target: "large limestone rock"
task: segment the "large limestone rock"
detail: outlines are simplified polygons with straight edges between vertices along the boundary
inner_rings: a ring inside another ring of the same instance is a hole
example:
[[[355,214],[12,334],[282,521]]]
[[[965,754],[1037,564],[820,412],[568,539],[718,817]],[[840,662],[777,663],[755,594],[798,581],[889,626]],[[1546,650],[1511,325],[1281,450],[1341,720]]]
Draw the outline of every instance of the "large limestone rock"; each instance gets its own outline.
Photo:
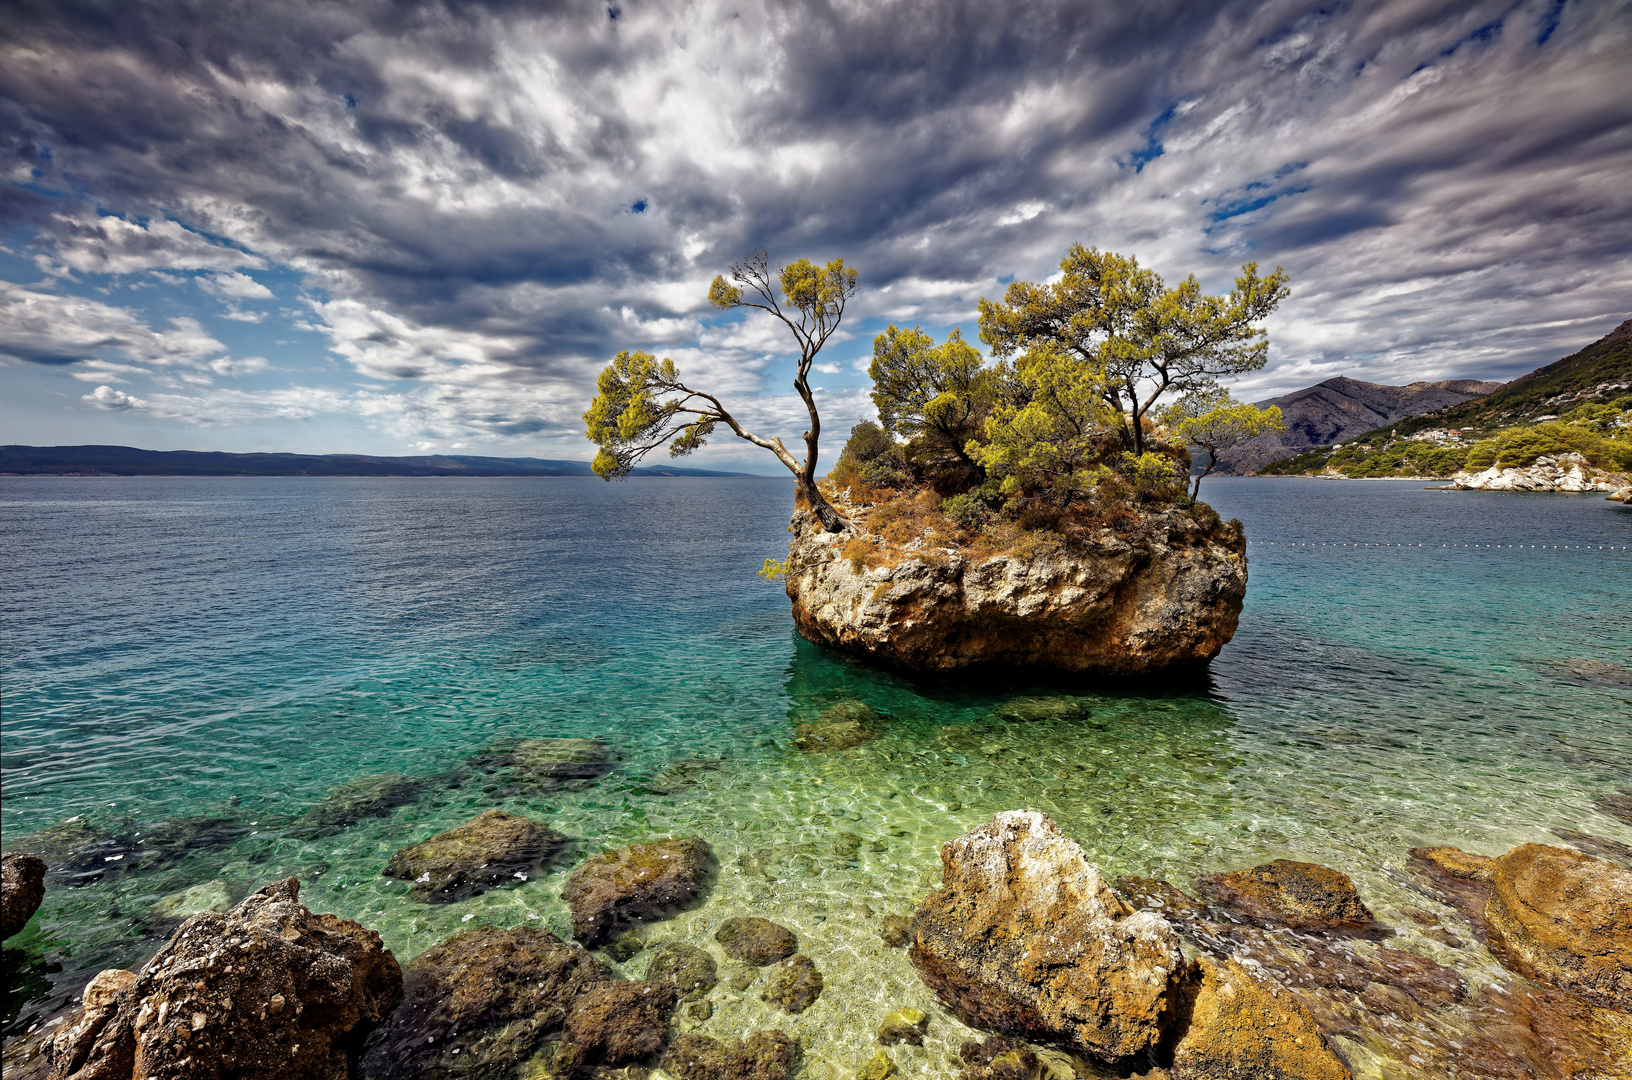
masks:
[[[1594,467],[1580,453],[1568,452],[1560,454],[1540,456],[1531,466],[1502,468],[1494,465],[1482,471],[1460,471],[1452,476],[1453,487],[1459,490],[1478,490],[1532,492],[1600,492],[1615,493],[1630,483],[1627,474],[1611,472]]]
[[[1174,999],[1183,963],[1175,930],[1159,914],[1134,911],[1109,888],[1077,844],[1066,838],[1047,816],[1033,811],[1010,811],[942,846],[943,887],[929,895],[917,911],[910,957],[924,980],[964,1023],[1011,1035],[1061,1041],[1107,1061],[1127,1057],[1153,1046],[1174,1017]]]
[[[694,902],[707,880],[712,852],[706,841],[693,837],[628,845],[592,856],[572,871],[561,892],[571,911],[574,937],[588,947],[600,945],[633,925],[667,917]]]
[[[470,821],[397,851],[382,872],[386,876],[412,881],[411,897],[427,902],[452,902],[503,884],[524,880],[565,843],[568,838],[526,817],[489,809]]]
[[[1183,995],[1184,1031],[1173,1052],[1172,1080],[1350,1080],[1350,1071],[1328,1046],[1313,1017],[1288,990],[1270,980],[1255,976],[1234,960],[1219,962],[1205,956],[1200,962],[1200,976]]]
[[[1046,548],[1033,553],[974,556],[948,549],[877,546],[860,564],[844,554],[857,534],[830,534],[804,509],[794,514],[786,586],[797,628],[808,640],[912,671],[945,671],[994,664],[1126,677],[1200,665],[1212,659],[1234,635],[1248,581],[1244,539],[1231,525],[1208,528],[1181,510],[1150,511],[1141,536],[1123,539],[1106,528],[1084,549]]]
[[[0,858],[0,939],[8,938],[21,931],[40,905],[44,896],[44,878],[47,868],[45,862],[36,855],[24,853],[9,853]]]
[[[1571,850],[1527,843],[1496,859],[1491,874],[1492,890],[1484,912],[1492,950],[1517,972],[1574,992],[1600,1005],[1632,1012],[1632,873],[1606,862]]]
[[[377,933],[332,915],[312,913],[298,902],[299,882],[292,878],[266,886],[226,913],[203,913],[188,920],[139,973],[104,971],[86,988],[80,1013],[67,1021],[53,1043],[54,1075],[62,1080],[232,1080],[303,1078],[346,1080],[368,1034],[402,999],[402,973]]]

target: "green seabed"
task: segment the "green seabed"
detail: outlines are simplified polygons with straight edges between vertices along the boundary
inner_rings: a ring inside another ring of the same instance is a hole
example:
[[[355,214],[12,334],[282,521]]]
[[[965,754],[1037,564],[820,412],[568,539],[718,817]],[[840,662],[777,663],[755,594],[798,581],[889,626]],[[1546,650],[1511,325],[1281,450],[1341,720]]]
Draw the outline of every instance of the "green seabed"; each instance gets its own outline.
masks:
[[[780,542],[782,488],[762,511],[753,483],[694,488],[728,504],[715,538],[629,531],[654,511],[607,524],[618,503],[550,534],[569,492],[438,488],[451,507],[375,483],[328,527],[321,505],[283,524],[311,488],[247,508],[197,498],[187,532],[244,534],[243,515],[263,514],[266,545],[228,558],[228,568],[274,560],[238,584],[251,596],[225,600],[207,574],[176,572],[178,554],[206,567],[220,547],[181,540],[135,546],[137,579],[181,591],[180,612],[156,613],[154,597],[48,574],[37,595],[60,594],[19,646],[20,670],[5,702],[5,849],[45,827],[159,838],[164,856],[126,854],[81,888],[53,880],[42,912],[7,948],[24,971],[12,1031],[96,969],[140,964],[168,931],[152,907],[175,893],[232,900],[277,877],[299,876],[304,903],[375,928],[403,961],[466,927],[531,923],[570,936],[560,883],[583,855],[632,841],[696,834],[713,845],[719,872],[697,907],[649,928],[646,949],[617,966],[638,978],[654,946],[672,938],[709,948],[723,919],[753,913],[790,926],[827,981],[820,1000],[794,1017],[761,1002],[762,982],[732,986],[727,963],[701,1031],[722,1037],[774,1026],[806,1039],[804,1077],[845,1077],[872,1055],[876,1025],[893,1009],[915,1005],[933,1015],[924,1047],[889,1049],[906,1075],[951,1076],[948,1058],[973,1033],[945,1014],[879,929],[940,882],[939,844],[1011,808],[1046,811],[1106,874],[1163,877],[1188,890],[1198,876],[1287,856],[1345,871],[1400,947],[1455,967],[1472,986],[1512,978],[1479,947],[1450,948],[1402,912],[1433,908],[1406,869],[1409,847],[1444,842],[1489,855],[1566,830],[1632,844],[1632,830],[1599,802],[1632,781],[1632,723],[1625,555],[1493,553],[1455,561],[1436,553],[1255,547],[1243,629],[1202,683],[1095,692],[1029,684],[995,688],[913,683],[820,651],[788,634],[784,598],[749,575]],[[1239,481],[1213,497],[1257,539],[1370,538],[1407,520],[1417,536],[1552,533],[1560,511],[1500,523],[1480,515],[1489,506],[1397,484],[1340,492],[1314,481]],[[495,807],[539,818],[575,842],[531,880],[448,905],[420,904],[380,871],[395,850]],[[479,765],[490,748],[518,738],[600,739],[614,758],[606,775],[528,788]],[[796,725],[857,701],[871,708],[870,741],[850,749],[806,754],[794,745]],[[357,784],[400,801],[380,814],[314,829],[303,813]],[[1572,537],[1624,541],[1628,520],[1568,499]],[[87,507],[60,499],[79,520],[118,517],[109,546],[156,527],[135,508]],[[83,637],[94,610],[125,636],[88,655]],[[1384,1075],[1386,1064],[1346,1044],[1358,1075]],[[471,525],[413,526],[426,517],[505,524],[473,538]],[[629,498],[629,490],[584,486],[571,498]],[[678,604],[665,582],[694,590]]]

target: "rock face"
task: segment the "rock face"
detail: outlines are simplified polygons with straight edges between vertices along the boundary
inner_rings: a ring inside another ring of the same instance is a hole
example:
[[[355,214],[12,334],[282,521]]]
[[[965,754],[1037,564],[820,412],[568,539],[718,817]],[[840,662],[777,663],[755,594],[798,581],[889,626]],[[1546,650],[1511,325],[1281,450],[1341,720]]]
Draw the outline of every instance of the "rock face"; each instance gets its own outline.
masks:
[[[1328,1046],[1313,1018],[1288,989],[1254,975],[1234,960],[1219,962],[1204,957],[1200,962],[1200,979],[1187,989],[1182,1004],[1184,1032],[1173,1051],[1172,1080],[1350,1080],[1349,1070]]]
[[[360,1066],[363,1077],[385,1080],[504,1074],[527,1061],[544,1040],[559,1036],[580,994],[588,987],[612,979],[612,971],[581,948],[538,928],[523,927],[505,930],[490,928],[462,932],[414,958],[403,973],[403,1004],[371,1040]]]
[[[1625,474],[1608,472],[1591,466],[1583,455],[1574,452],[1538,457],[1532,466],[1501,468],[1493,466],[1481,472],[1458,471],[1451,479],[1454,488],[1461,490],[1476,490],[1538,492],[1598,492],[1615,493],[1632,482]]]
[[[574,938],[591,948],[601,944],[634,924],[664,918],[694,902],[707,880],[711,856],[709,845],[697,837],[634,844],[600,853],[582,862],[568,877],[561,894],[571,910]]]
[[[1632,1000],[1632,872],[1571,850],[1526,843],[1494,861],[1491,878],[1492,892],[1484,910],[1491,948],[1514,971],[1573,992],[1607,1008],[1626,1009]]]
[[[45,862],[36,855],[23,853],[11,853],[0,857],[0,939],[8,938],[21,931],[40,905],[44,896],[44,878],[47,868]]]
[[[411,897],[428,902],[451,902],[508,882],[521,881],[566,842],[566,837],[530,819],[490,809],[471,821],[399,850],[381,872],[386,876],[412,881]]]
[[[911,671],[947,671],[988,664],[1127,677],[1201,665],[1213,658],[1234,635],[1247,583],[1245,544],[1238,530],[1222,524],[1210,531],[1182,510],[1152,511],[1142,539],[1121,539],[1107,528],[1084,550],[1059,547],[1029,555],[1008,554],[974,557],[948,549],[875,549],[882,565],[857,564],[843,553],[856,534],[828,534],[806,510],[794,514],[786,583],[796,627],[808,640]]]
[[[139,973],[103,972],[87,988],[81,1013],[65,1025],[53,1043],[54,1075],[69,1080],[297,1077],[344,1079],[350,1075],[366,1036],[402,999],[402,972],[376,933],[336,916],[312,913],[298,902],[299,883],[293,878],[264,887],[227,913],[203,913],[188,920]]]
[[[1351,880],[1343,873],[1315,864],[1280,859],[1242,871],[1217,874],[1202,879],[1199,884],[1204,897],[1261,925],[1277,925],[1300,929],[1364,929],[1374,924],[1374,917],[1361,900]]]
[[[1183,961],[1175,931],[1159,914],[1134,911],[1111,891],[1077,845],[1062,835],[1049,817],[1033,811],[1011,811],[942,846],[943,887],[927,897],[916,913],[910,957],[925,981],[962,1022],[1010,1035],[1057,1040],[1107,1061],[1124,1058],[1151,1048],[1174,1018],[1174,996]]]

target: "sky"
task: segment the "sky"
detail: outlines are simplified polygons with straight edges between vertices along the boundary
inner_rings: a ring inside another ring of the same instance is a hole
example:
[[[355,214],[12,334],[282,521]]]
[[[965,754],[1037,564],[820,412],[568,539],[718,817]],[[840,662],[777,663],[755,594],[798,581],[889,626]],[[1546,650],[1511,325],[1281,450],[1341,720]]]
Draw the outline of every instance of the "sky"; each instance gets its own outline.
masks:
[[[842,257],[861,274],[841,330],[816,361],[826,468],[851,424],[873,415],[866,372],[873,337],[891,322],[977,339],[976,303],[1016,280],[1047,280],[1072,242],[1134,255],[1174,284],[1188,274],[1223,292],[1245,261],[1288,270],[1293,294],[1269,320],[1269,364],[1231,385],[1238,398],[1255,401],[1341,375],[1387,384],[1453,378],[1510,379],[1602,337],[1632,311],[1632,2],[1211,2],[772,0],[674,3],[480,0],[4,0],[0,33],[0,443],[113,443],[160,449],[592,457],[581,423],[598,371],[622,348],[673,357],[689,382],[716,391],[752,431],[794,441],[806,425],[791,387],[790,336],[768,317],[710,309],[708,281],[756,248],[778,262]],[[681,464],[774,472],[768,453],[724,436]]]

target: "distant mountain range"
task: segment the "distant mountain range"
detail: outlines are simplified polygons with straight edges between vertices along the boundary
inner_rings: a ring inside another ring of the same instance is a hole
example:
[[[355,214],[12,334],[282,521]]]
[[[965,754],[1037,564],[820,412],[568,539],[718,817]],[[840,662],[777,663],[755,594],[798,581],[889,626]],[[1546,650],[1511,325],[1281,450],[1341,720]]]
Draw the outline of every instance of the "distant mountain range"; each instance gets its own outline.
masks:
[[[512,476],[593,477],[589,463],[583,461],[450,455],[403,457],[348,454],[310,455],[280,453],[234,453],[187,451],[156,451],[120,446],[89,445],[48,447],[0,445],[0,475],[181,476],[452,476],[495,477]],[[635,468],[633,475],[643,477],[744,477],[752,474],[661,466]]]
[[[1221,473],[1248,474],[1275,460],[1298,454],[1312,448],[1330,445],[1377,428],[1496,392],[1506,384],[1471,380],[1421,381],[1402,386],[1376,384],[1339,376],[1289,394],[1253,403],[1262,408],[1280,406],[1286,427],[1285,431],[1251,440],[1221,455]]]

